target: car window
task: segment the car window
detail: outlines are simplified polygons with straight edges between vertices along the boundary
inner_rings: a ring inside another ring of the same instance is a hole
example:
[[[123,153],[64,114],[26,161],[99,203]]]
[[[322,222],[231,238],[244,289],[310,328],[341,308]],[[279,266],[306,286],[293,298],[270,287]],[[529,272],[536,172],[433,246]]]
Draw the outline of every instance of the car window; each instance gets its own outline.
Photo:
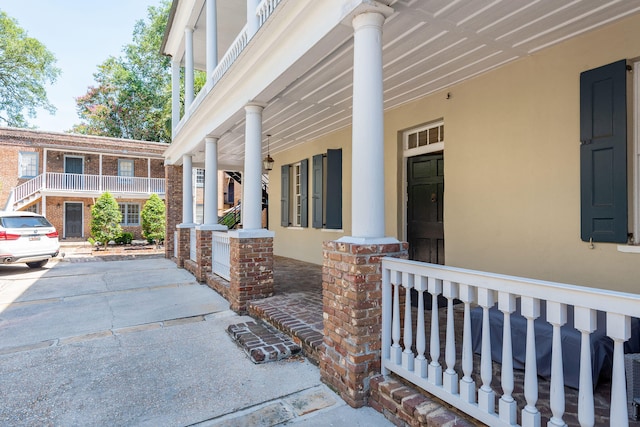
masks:
[[[4,228],[17,228],[40,227],[50,227],[52,226],[45,217],[20,216],[16,216],[14,217],[6,217],[0,218],[0,222]]]

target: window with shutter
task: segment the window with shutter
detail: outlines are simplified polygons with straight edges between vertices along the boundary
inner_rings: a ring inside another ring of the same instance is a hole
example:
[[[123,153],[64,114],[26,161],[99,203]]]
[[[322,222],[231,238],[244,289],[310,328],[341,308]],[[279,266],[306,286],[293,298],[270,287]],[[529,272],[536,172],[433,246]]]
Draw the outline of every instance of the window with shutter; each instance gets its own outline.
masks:
[[[284,227],[292,226],[297,227],[308,227],[308,159],[304,159],[299,162],[289,165],[283,165],[281,169],[281,225]]]
[[[322,154],[313,156],[312,169],[312,176],[313,180],[312,185],[312,224],[314,228],[338,229],[342,228],[342,149],[329,149],[326,154]]]
[[[627,110],[626,59],[585,72],[580,75],[580,129],[581,237],[582,241],[626,243],[628,238],[627,147]]]

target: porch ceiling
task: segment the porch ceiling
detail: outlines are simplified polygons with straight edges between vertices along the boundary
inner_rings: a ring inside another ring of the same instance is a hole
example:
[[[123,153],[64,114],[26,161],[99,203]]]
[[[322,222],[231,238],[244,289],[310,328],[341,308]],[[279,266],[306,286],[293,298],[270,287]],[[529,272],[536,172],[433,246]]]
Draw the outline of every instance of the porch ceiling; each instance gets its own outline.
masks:
[[[383,49],[384,109],[390,109],[476,76],[560,42],[640,12],[640,0],[577,0],[560,2],[556,0],[394,0],[386,2],[396,11],[387,20],[383,28]],[[351,121],[353,46],[352,29],[339,26],[320,43],[326,45],[305,55],[296,63],[294,72],[273,82],[255,99],[266,102],[263,118],[264,151],[266,155],[266,135],[271,133],[270,150],[273,155],[349,125]],[[240,110],[226,121],[227,129],[211,129],[219,135],[219,162],[225,165],[241,165],[244,154],[244,111]],[[202,143],[194,153],[194,164],[204,162],[204,147]],[[319,57],[316,51],[325,52]]]

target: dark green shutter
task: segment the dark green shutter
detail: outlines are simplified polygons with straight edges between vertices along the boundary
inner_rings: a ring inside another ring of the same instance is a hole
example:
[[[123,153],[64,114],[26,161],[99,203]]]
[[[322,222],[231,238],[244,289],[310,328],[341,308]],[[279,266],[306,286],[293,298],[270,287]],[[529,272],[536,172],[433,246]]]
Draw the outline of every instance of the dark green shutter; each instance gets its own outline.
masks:
[[[313,228],[323,228],[323,200],[322,196],[323,192],[323,154],[313,156],[312,161],[312,224]]]
[[[342,229],[342,149],[331,149],[327,151],[327,181],[326,204],[326,229]]]
[[[281,168],[281,226],[288,227],[290,223],[289,215],[290,209],[289,203],[290,181],[290,169],[289,165],[283,165]]]
[[[300,162],[300,184],[301,206],[301,212],[300,227],[308,227],[308,159],[305,159]]]
[[[626,61],[623,60],[582,73],[580,77],[580,115],[581,225],[581,238],[585,241],[626,243],[628,227],[627,176],[627,138]]]

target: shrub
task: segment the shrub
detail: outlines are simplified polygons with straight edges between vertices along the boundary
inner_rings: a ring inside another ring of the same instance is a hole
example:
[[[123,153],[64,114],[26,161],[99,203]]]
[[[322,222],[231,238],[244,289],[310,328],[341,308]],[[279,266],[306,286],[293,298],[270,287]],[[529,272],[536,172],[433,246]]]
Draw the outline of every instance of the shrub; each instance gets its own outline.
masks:
[[[141,212],[142,224],[142,232],[147,241],[155,241],[158,246],[165,237],[165,205],[164,203],[157,194],[152,194],[145,204]]]
[[[103,243],[105,250],[109,241],[114,240],[122,234],[122,230],[120,224],[122,217],[118,204],[110,193],[105,192],[97,199],[95,204],[91,207],[91,217],[90,227],[91,237],[95,240]]]
[[[121,245],[126,245],[131,243],[133,239],[133,234],[129,232],[123,232],[121,235],[114,239],[115,243]]]

